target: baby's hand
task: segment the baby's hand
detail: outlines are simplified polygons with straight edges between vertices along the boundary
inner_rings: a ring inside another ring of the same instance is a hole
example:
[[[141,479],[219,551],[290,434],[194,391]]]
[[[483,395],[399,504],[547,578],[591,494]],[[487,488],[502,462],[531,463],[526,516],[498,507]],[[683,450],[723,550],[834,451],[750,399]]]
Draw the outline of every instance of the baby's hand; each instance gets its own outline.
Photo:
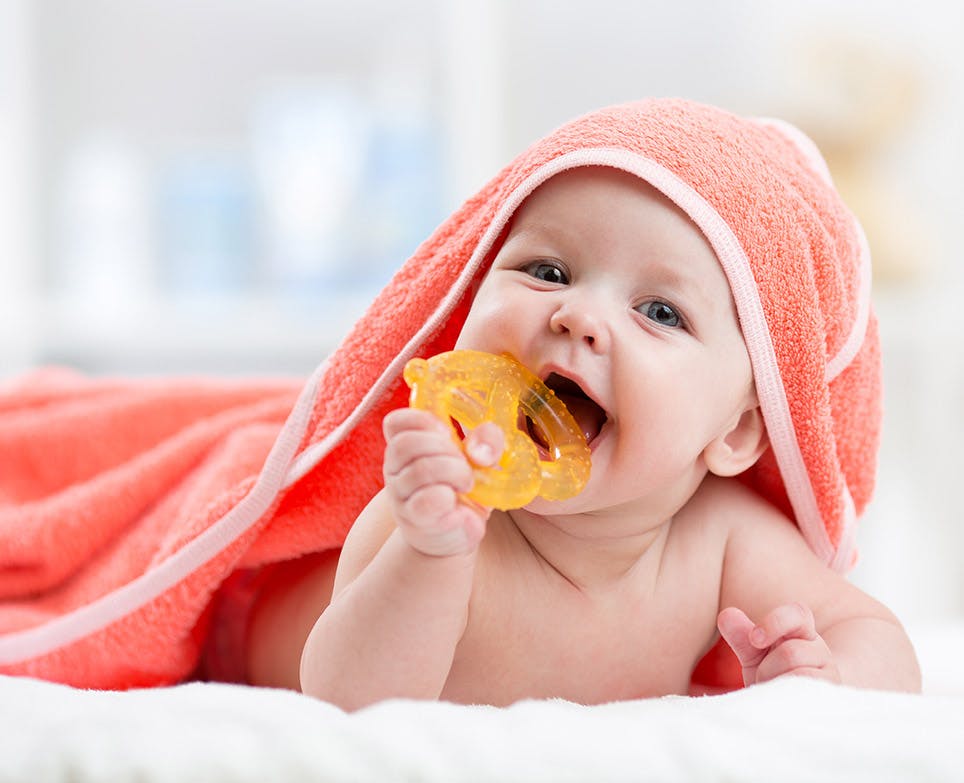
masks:
[[[720,633],[738,657],[742,666],[745,686],[764,682],[785,674],[809,676],[839,683],[841,678],[828,645],[816,631],[813,614],[806,605],[795,603],[777,607],[767,614],[760,625],[755,625],[743,611],[734,607],[727,608],[720,612],[717,622]]]
[[[387,443],[383,466],[385,485],[392,504],[395,520],[408,544],[422,553],[435,556],[467,554],[475,550],[484,535],[486,522],[491,510],[474,504],[459,496],[471,489],[474,481],[472,465],[487,466],[497,462],[504,447],[502,430],[495,424],[485,423],[466,435],[463,450],[455,443],[447,426],[431,413],[413,408],[402,408],[392,412],[384,418],[383,430]]]

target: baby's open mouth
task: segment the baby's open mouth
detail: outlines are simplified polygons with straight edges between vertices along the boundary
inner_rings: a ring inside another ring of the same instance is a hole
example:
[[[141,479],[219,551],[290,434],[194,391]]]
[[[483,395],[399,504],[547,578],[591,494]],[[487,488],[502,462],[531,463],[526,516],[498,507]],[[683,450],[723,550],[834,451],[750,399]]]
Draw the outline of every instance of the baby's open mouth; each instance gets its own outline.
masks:
[[[576,381],[555,373],[551,373],[544,382],[566,406],[576,421],[588,444],[592,443],[601,430],[608,418],[605,410],[589,397]]]

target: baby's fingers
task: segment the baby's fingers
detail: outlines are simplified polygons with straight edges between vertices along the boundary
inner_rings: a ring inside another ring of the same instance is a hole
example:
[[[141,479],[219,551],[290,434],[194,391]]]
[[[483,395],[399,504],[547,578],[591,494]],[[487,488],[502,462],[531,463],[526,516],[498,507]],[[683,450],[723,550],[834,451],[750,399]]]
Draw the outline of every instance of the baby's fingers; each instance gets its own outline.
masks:
[[[801,603],[793,603],[780,606],[769,612],[760,624],[750,632],[749,639],[753,646],[763,649],[775,644],[782,639],[795,639],[812,640],[817,638],[814,618],[810,608]]]
[[[750,669],[758,664],[762,660],[764,652],[754,646],[749,639],[750,634],[756,627],[750,618],[741,610],[735,607],[727,607],[720,612],[717,619],[717,625],[721,635],[736,655],[744,669]]]
[[[451,488],[443,485],[433,485],[417,491],[407,500],[399,505],[397,520],[403,534],[410,544],[425,554],[440,556],[468,553],[476,547],[485,533],[485,520],[468,507],[460,503]]]
[[[443,421],[430,412],[413,408],[399,408],[388,413],[383,419],[382,426],[384,436],[388,442],[394,437],[403,432],[412,430],[445,434],[451,438],[451,431]]]
[[[398,474],[410,464],[420,459],[449,457],[465,461],[460,449],[447,429],[439,423],[437,427],[428,422],[427,426],[397,427],[385,426],[386,438],[386,446],[383,464],[383,470],[386,480]]]
[[[840,681],[839,673],[833,662],[832,654],[822,637],[818,636],[812,639],[789,638],[771,649],[756,669],[756,682],[765,682],[784,675],[808,676],[836,682]]]
[[[392,473],[386,468],[385,475],[386,485],[397,500],[404,502],[419,490],[436,485],[448,486],[455,492],[464,493],[470,490],[474,482],[473,472],[471,467],[461,454],[452,455],[435,455],[416,459],[408,462],[396,472]],[[389,462],[386,456],[386,466]]]
[[[464,444],[465,454],[475,465],[486,467],[493,465],[500,457],[505,448],[505,437],[501,428],[493,422],[485,422],[467,434]]]

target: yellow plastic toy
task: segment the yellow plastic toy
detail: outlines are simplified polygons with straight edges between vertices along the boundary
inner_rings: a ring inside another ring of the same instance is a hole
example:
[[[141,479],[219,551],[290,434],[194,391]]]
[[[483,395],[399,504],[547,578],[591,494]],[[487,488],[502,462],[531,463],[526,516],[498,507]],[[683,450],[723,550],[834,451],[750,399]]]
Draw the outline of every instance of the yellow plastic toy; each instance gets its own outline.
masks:
[[[466,496],[482,505],[503,510],[522,507],[538,496],[551,500],[561,500],[577,495],[587,483],[590,471],[590,452],[583,434],[569,411],[551,389],[513,358],[471,350],[455,350],[427,359],[412,359],[405,366],[403,376],[411,389],[410,406],[431,412],[450,425],[455,439],[460,442],[459,427],[466,432],[487,421],[494,421],[505,434],[505,448],[499,461],[493,466],[475,468],[475,485]]]

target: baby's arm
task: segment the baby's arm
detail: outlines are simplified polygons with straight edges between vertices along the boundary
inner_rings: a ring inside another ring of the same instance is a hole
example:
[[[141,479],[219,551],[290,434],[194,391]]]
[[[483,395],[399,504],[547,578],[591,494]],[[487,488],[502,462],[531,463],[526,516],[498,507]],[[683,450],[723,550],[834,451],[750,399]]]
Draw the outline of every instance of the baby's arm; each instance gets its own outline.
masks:
[[[302,655],[301,682],[303,691],[351,710],[388,697],[438,698],[446,680],[456,648],[466,624],[477,550],[489,511],[464,503],[458,496],[472,485],[472,466],[453,441],[447,427],[425,411],[403,409],[386,416],[385,489],[375,497],[355,523],[342,550],[331,603],[312,628]],[[481,427],[466,440],[466,447],[478,464],[494,462],[501,448],[501,431]]]
[[[804,542],[795,525],[760,500],[747,501],[748,505],[728,539],[721,588],[721,611],[717,622],[721,634],[741,660],[746,685],[763,682],[784,674],[805,675],[861,687],[908,691],[920,691],[920,673],[913,647],[900,623],[889,610],[819,562]]]

